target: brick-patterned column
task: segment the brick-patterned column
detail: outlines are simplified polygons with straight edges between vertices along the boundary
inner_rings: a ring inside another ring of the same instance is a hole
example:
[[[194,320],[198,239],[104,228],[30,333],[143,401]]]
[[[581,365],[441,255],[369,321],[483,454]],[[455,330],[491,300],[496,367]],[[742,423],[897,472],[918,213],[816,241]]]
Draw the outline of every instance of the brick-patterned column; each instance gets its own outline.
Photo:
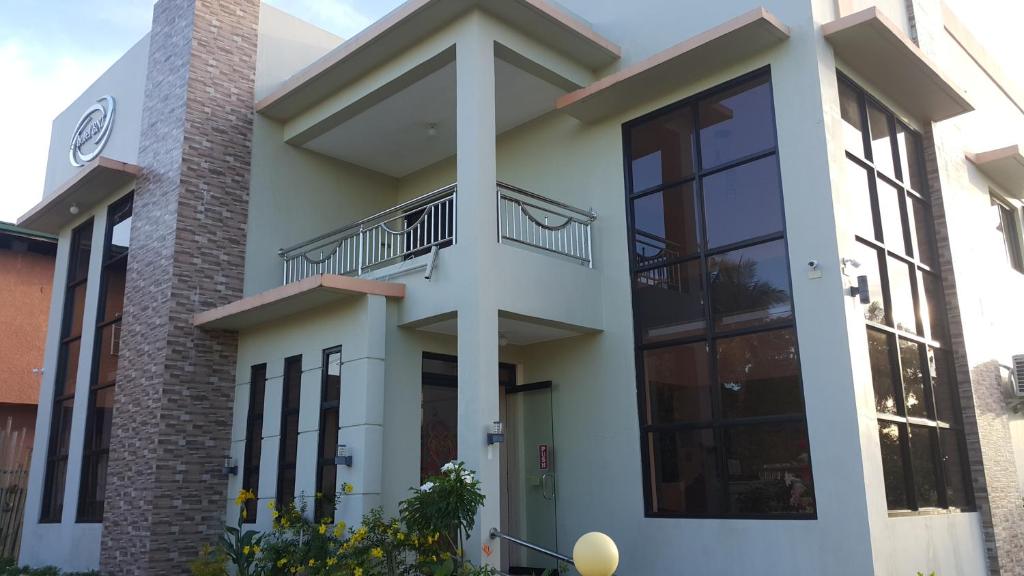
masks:
[[[214,541],[222,526],[225,481],[221,474],[222,456],[229,449],[236,346],[233,335],[201,332],[191,326],[192,314],[239,299],[242,291],[250,167],[259,0],[160,0],[154,8],[139,157],[142,172],[136,189],[118,383],[115,402],[102,543],[101,569],[110,574],[183,574],[203,543]]]
[[[954,261],[953,263],[934,134],[929,127],[923,138],[939,257],[947,307],[952,348],[954,353],[961,405],[976,504],[981,517],[989,574],[993,576],[1024,575],[1024,519],[1008,422],[1009,414],[997,363],[989,361],[973,365],[967,351],[970,325],[962,317],[959,304]]]

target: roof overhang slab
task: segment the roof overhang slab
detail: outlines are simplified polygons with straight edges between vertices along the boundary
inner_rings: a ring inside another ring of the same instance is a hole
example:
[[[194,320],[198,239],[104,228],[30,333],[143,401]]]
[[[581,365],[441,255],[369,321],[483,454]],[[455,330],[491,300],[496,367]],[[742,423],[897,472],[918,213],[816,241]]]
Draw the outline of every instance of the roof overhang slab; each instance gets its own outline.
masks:
[[[998,186],[1001,192],[1018,199],[1024,200],[1024,156],[1020,145],[1012,145],[1003,148],[977,153],[967,154],[967,158],[994,183]]]
[[[405,298],[405,284],[371,280],[335,275],[317,275],[235,301],[227,305],[194,315],[192,324],[203,329],[216,330],[239,331],[274,322],[316,308],[359,296],[378,295],[390,298]]]
[[[396,9],[285,82],[279,89],[256,103],[257,111],[278,121],[285,121],[308,109],[410,49],[471,10],[479,8],[532,38],[592,70],[607,66],[619,58],[620,50],[617,46],[594,32],[588,25],[544,0],[409,0]]]
[[[120,188],[128,184],[138,177],[140,170],[138,166],[100,156],[82,167],[75,175],[19,218],[17,224],[21,227],[49,234],[56,235],[76,218],[77,213],[90,211],[105,198]],[[71,213],[71,205],[77,205],[78,209],[75,215]]]
[[[724,23],[692,37],[644,60],[597,81],[589,86],[565,95],[558,100],[556,108],[565,112],[584,122],[593,122],[657,97],[677,88],[681,84],[707,76],[716,70],[747,59],[788,39],[790,30],[764,8],[756,8]]]
[[[822,34],[832,46],[837,58],[872,85],[883,87],[886,95],[900,108],[929,121],[938,122],[969,112],[974,109],[963,92],[901,31],[876,7],[871,7],[822,25]]]

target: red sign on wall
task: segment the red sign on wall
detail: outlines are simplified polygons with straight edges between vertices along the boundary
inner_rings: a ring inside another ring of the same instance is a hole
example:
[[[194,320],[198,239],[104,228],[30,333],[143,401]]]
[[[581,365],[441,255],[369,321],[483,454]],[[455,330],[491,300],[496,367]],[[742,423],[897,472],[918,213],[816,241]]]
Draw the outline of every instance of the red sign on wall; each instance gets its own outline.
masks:
[[[538,464],[540,470],[549,470],[549,458],[548,445],[544,444],[540,444],[538,447]]]

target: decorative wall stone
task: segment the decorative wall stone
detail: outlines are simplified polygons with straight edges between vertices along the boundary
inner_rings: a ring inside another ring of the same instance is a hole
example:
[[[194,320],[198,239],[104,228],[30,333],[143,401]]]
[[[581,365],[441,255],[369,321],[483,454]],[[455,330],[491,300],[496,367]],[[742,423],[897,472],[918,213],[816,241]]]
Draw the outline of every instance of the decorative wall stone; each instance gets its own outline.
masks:
[[[221,530],[226,493],[220,464],[229,447],[235,375],[236,336],[199,331],[191,325],[192,314],[225,304],[241,297],[248,200],[259,1],[255,0],[160,0],[154,8],[139,157],[142,172],[136,189],[118,384],[116,393],[101,554],[101,571],[112,574],[183,574],[203,543],[213,542]]]
[[[974,362],[967,352],[973,326],[962,317],[958,299],[956,276],[957,266],[952,257],[934,134],[930,128],[924,135],[924,145],[940,264],[943,281],[967,444],[967,448],[976,503],[982,522],[989,574],[993,576],[1024,575],[1024,516],[1008,422],[1008,408],[997,361]]]

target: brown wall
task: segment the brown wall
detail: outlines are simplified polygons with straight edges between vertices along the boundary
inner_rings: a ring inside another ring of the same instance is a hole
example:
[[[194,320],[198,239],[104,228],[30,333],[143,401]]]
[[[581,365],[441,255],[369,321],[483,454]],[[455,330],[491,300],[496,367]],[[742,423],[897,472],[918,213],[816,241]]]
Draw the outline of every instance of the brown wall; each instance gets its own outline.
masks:
[[[54,268],[54,257],[27,251],[0,250],[0,403],[27,404],[35,405],[38,401],[40,376],[32,370],[42,368],[44,347]]]

